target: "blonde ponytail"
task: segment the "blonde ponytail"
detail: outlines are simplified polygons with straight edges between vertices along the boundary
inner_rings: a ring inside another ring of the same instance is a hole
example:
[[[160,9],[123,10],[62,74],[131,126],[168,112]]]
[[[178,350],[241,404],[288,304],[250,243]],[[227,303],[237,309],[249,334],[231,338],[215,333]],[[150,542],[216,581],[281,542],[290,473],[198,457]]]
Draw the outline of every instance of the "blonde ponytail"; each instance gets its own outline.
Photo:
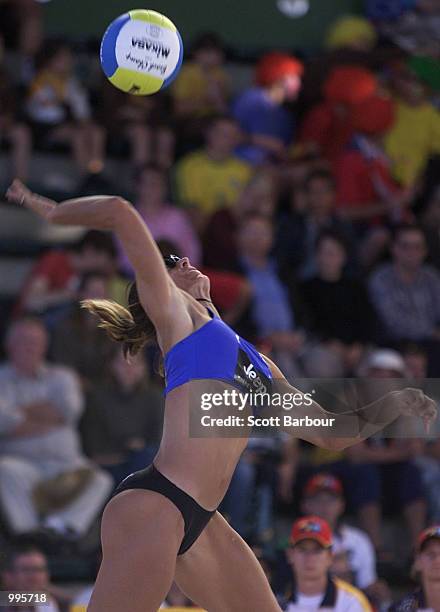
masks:
[[[112,340],[123,343],[123,350],[125,357],[136,354],[146,345],[156,340],[156,333],[153,325],[138,302],[134,314],[116,302],[110,300],[96,299],[89,299],[81,302],[81,307],[97,317],[100,321],[98,326],[104,329]]]

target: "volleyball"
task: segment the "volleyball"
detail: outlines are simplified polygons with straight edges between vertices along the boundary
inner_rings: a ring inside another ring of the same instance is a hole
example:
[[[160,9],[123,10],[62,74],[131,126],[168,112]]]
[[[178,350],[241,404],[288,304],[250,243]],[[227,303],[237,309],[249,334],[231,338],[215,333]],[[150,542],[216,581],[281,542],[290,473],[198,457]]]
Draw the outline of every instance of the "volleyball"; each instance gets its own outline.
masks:
[[[148,95],[153,94],[167,87],[177,75],[181,66],[183,57],[183,45],[181,37],[176,27],[170,19],[155,11],[139,9],[130,11],[122,15],[112,22],[104,34],[101,45],[100,59],[104,73],[112,84],[123,91],[135,95]]]

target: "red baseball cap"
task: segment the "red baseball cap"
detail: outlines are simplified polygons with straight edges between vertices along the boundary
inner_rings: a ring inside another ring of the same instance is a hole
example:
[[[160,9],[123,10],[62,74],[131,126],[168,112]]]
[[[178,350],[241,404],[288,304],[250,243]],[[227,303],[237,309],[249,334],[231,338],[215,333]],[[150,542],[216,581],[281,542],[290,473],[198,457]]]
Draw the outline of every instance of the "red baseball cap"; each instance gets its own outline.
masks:
[[[324,548],[330,548],[332,545],[332,532],[328,523],[324,520],[316,516],[308,516],[299,519],[293,524],[289,541],[290,545],[293,546],[304,540],[313,540],[319,543]]]
[[[272,52],[264,55],[260,60],[257,66],[256,73],[256,80],[257,84],[263,87],[271,86],[278,80],[288,76],[301,76],[303,72],[303,64],[295,58],[285,53],[277,52]]]
[[[427,528],[420,533],[417,540],[417,544],[416,548],[417,552],[421,552],[428,540],[435,539],[440,540],[440,524],[436,524]]]
[[[312,496],[319,492],[324,491],[332,493],[339,496],[343,496],[343,488],[340,480],[331,474],[325,473],[321,473],[314,476],[307,481],[304,491],[304,495],[308,497]]]

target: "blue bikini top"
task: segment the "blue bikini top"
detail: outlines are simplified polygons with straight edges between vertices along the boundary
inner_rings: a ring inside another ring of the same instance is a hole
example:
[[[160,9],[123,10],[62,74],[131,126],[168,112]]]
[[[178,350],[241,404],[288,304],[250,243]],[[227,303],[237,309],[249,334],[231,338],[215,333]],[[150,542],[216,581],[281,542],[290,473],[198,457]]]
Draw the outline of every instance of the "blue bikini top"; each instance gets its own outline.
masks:
[[[273,378],[269,367],[254,346],[239,336],[223,321],[208,309],[212,319],[200,328],[174,345],[167,353],[164,360],[166,383],[165,394],[191,380],[211,379],[222,380],[246,392],[262,393],[269,392]]]

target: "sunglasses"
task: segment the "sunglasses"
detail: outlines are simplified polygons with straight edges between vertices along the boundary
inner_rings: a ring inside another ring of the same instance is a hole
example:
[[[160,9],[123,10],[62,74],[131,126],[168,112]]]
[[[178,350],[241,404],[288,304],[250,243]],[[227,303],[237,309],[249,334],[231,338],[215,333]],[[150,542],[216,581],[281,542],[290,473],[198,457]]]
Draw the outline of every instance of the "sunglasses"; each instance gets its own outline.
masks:
[[[172,254],[165,257],[164,258],[164,262],[166,266],[168,269],[172,269],[176,267],[177,263],[180,261],[181,257]]]

